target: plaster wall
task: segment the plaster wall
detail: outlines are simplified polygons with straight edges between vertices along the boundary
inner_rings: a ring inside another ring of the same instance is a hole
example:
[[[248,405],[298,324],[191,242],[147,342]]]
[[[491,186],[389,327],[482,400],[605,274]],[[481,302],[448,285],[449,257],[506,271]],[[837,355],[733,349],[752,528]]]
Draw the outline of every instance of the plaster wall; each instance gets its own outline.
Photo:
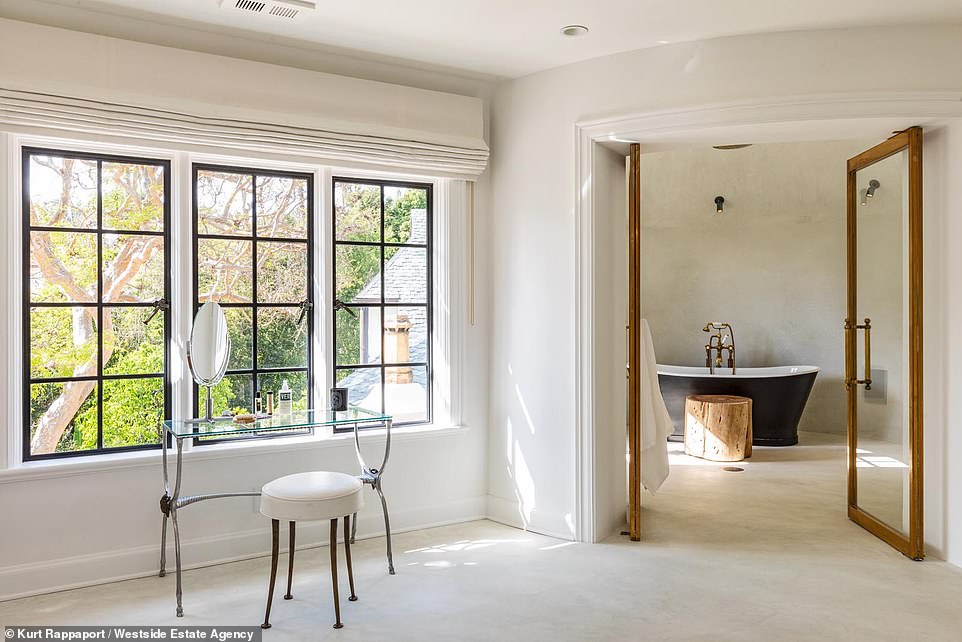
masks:
[[[875,144],[875,140],[764,144],[727,152],[704,146],[642,155],[643,314],[650,324],[660,363],[704,367],[707,335],[701,331],[707,321],[728,321],[735,329],[737,365],[743,367],[814,365],[821,369],[799,427],[804,431],[845,433],[844,338],[841,326],[846,304],[846,160]],[[873,363],[878,384],[865,400],[862,425],[897,435],[902,423],[902,327],[903,323],[902,226],[902,172],[896,156],[859,177],[861,190],[872,177],[884,184],[859,212],[860,314],[873,317]],[[715,214],[714,196],[725,197],[723,214]]]

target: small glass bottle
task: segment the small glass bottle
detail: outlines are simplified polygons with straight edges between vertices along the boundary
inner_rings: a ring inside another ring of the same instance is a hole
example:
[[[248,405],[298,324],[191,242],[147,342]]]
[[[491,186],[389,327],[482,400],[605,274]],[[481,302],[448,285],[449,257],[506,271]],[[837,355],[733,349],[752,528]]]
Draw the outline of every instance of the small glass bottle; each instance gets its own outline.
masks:
[[[274,391],[266,391],[266,415],[273,415],[274,411]]]
[[[255,395],[255,406],[254,411],[255,415],[259,415],[263,414],[263,410],[262,395],[260,390],[258,390]]]
[[[284,416],[292,414],[292,391],[289,387],[288,380],[284,378],[282,386],[278,392],[277,409],[277,414]]]

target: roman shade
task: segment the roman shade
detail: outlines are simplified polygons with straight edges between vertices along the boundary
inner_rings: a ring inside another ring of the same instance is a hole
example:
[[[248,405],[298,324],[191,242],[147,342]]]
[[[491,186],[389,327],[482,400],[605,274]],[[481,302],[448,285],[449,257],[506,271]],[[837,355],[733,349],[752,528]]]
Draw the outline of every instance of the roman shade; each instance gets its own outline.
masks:
[[[131,144],[218,153],[267,154],[334,166],[473,180],[484,171],[489,154],[484,137],[483,101],[478,97],[407,86],[404,69],[396,72],[397,82],[385,82],[162,46],[0,19],[0,130],[88,140],[107,139]]]
[[[489,150],[483,145],[459,146],[415,139],[344,132],[300,126],[231,118],[215,117],[129,104],[120,104],[54,94],[0,88],[0,121],[6,124],[56,132],[102,136],[118,136],[183,145],[203,145],[255,152],[284,153],[304,157],[315,157],[330,162],[344,162],[402,169],[422,173],[451,175],[466,178],[475,178],[485,170]]]

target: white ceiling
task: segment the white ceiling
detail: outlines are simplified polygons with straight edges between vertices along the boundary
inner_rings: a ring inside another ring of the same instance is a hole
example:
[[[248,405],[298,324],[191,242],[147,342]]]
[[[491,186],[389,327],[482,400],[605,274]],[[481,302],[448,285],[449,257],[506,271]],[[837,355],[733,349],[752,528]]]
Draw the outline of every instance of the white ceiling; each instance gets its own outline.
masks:
[[[219,8],[217,0],[0,0],[0,15],[83,30],[70,22],[81,12],[91,12],[149,21],[150,39],[156,42],[164,26],[198,28],[222,35],[228,32],[250,38],[307,47],[325,46],[362,55],[500,77],[515,77],[585,59],[669,43],[741,34],[811,29],[962,21],[962,0],[450,0],[317,0],[317,9],[308,18],[293,22],[261,15],[245,15]],[[588,25],[591,31],[586,37],[566,38],[558,34],[561,27],[573,23]],[[130,33],[108,34],[130,38]]]

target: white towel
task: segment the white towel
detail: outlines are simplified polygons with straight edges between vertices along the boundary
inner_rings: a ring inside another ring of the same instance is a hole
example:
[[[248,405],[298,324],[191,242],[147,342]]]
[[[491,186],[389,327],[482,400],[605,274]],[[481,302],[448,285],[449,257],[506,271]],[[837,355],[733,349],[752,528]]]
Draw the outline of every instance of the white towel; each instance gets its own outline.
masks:
[[[653,493],[658,490],[668,476],[669,472],[667,438],[673,432],[674,428],[659,387],[657,372],[657,364],[648,321],[642,318],[641,357],[641,444],[642,448],[641,473],[643,487]]]

